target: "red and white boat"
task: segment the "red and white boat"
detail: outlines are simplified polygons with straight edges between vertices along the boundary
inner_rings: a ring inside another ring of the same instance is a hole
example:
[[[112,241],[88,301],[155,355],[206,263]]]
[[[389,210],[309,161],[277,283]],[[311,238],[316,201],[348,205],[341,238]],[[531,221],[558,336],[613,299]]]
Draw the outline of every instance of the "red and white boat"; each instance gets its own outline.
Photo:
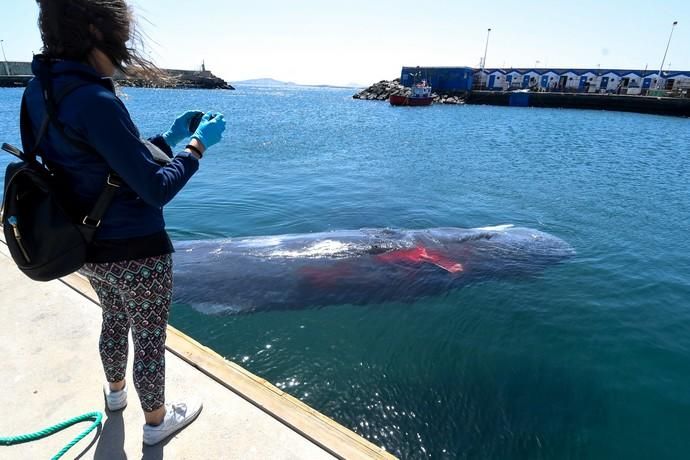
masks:
[[[426,80],[422,80],[421,82],[416,84],[412,87],[410,96],[396,95],[390,96],[389,100],[391,105],[396,106],[426,106],[431,105],[433,101],[432,92],[432,88],[428,84]]]

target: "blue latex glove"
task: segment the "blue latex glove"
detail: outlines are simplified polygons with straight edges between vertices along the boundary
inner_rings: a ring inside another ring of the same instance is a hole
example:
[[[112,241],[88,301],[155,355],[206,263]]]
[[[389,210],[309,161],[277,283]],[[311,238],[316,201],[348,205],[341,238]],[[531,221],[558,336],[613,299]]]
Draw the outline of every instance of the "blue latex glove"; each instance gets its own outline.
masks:
[[[203,112],[198,111],[188,111],[177,117],[170,129],[164,133],[162,135],[167,144],[172,148],[181,141],[192,134],[189,130],[189,125],[192,118],[196,115]]]
[[[197,139],[207,149],[213,145],[218,143],[221,139],[226,126],[223,114],[219,112],[207,112],[202,118],[198,128],[191,137]]]

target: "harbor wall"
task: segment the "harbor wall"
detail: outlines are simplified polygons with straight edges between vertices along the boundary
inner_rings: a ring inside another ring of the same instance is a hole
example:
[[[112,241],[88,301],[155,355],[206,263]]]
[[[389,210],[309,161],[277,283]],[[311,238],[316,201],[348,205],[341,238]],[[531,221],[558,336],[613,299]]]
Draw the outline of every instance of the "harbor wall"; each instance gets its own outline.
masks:
[[[690,117],[690,98],[678,98],[598,94],[519,92],[489,91],[472,91],[466,99],[466,104],[523,107],[566,108],[619,111]]]
[[[5,87],[25,87],[32,76],[31,63],[27,62],[7,61],[0,61],[0,88]]]
[[[31,62],[4,61],[0,61],[0,76],[6,76],[10,75],[15,76],[26,76],[32,74],[31,69]]]
[[[25,87],[28,83],[32,76],[28,76],[22,75],[24,76],[0,76],[0,88]]]

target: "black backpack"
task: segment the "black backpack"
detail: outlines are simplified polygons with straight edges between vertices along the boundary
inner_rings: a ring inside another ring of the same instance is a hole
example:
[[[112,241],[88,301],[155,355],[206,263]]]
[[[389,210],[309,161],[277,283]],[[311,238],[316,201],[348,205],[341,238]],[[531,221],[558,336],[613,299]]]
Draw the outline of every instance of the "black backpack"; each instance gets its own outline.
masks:
[[[62,99],[77,88],[91,83],[80,81],[68,85],[54,97],[51,79],[47,76],[40,79],[46,109],[46,113],[38,134],[34,136],[26,105],[26,93],[22,99],[20,119],[22,139],[26,152],[7,144],[2,144],[2,149],[18,157],[20,161],[9,164],[5,172],[2,220],[4,235],[12,257],[21,271],[33,280],[49,281],[76,271],[85,263],[88,245],[93,241],[102,219],[122,181],[112,172],[104,180],[104,188],[89,214],[77,209],[68,185],[60,182],[58,175],[47,166],[39,151],[39,145],[51,123],[72,145],[96,151],[82,141],[67,134],[57,117],[57,107]]]

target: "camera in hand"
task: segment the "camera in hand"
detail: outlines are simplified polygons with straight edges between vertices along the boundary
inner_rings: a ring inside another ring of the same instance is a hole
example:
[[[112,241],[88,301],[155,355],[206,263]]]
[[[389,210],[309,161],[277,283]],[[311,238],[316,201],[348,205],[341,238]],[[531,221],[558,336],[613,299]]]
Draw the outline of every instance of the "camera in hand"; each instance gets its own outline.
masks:
[[[191,119],[189,125],[189,130],[190,134],[193,134],[197,129],[202,119],[205,114],[204,112],[197,112]],[[211,115],[211,119],[215,118],[215,115]]]

